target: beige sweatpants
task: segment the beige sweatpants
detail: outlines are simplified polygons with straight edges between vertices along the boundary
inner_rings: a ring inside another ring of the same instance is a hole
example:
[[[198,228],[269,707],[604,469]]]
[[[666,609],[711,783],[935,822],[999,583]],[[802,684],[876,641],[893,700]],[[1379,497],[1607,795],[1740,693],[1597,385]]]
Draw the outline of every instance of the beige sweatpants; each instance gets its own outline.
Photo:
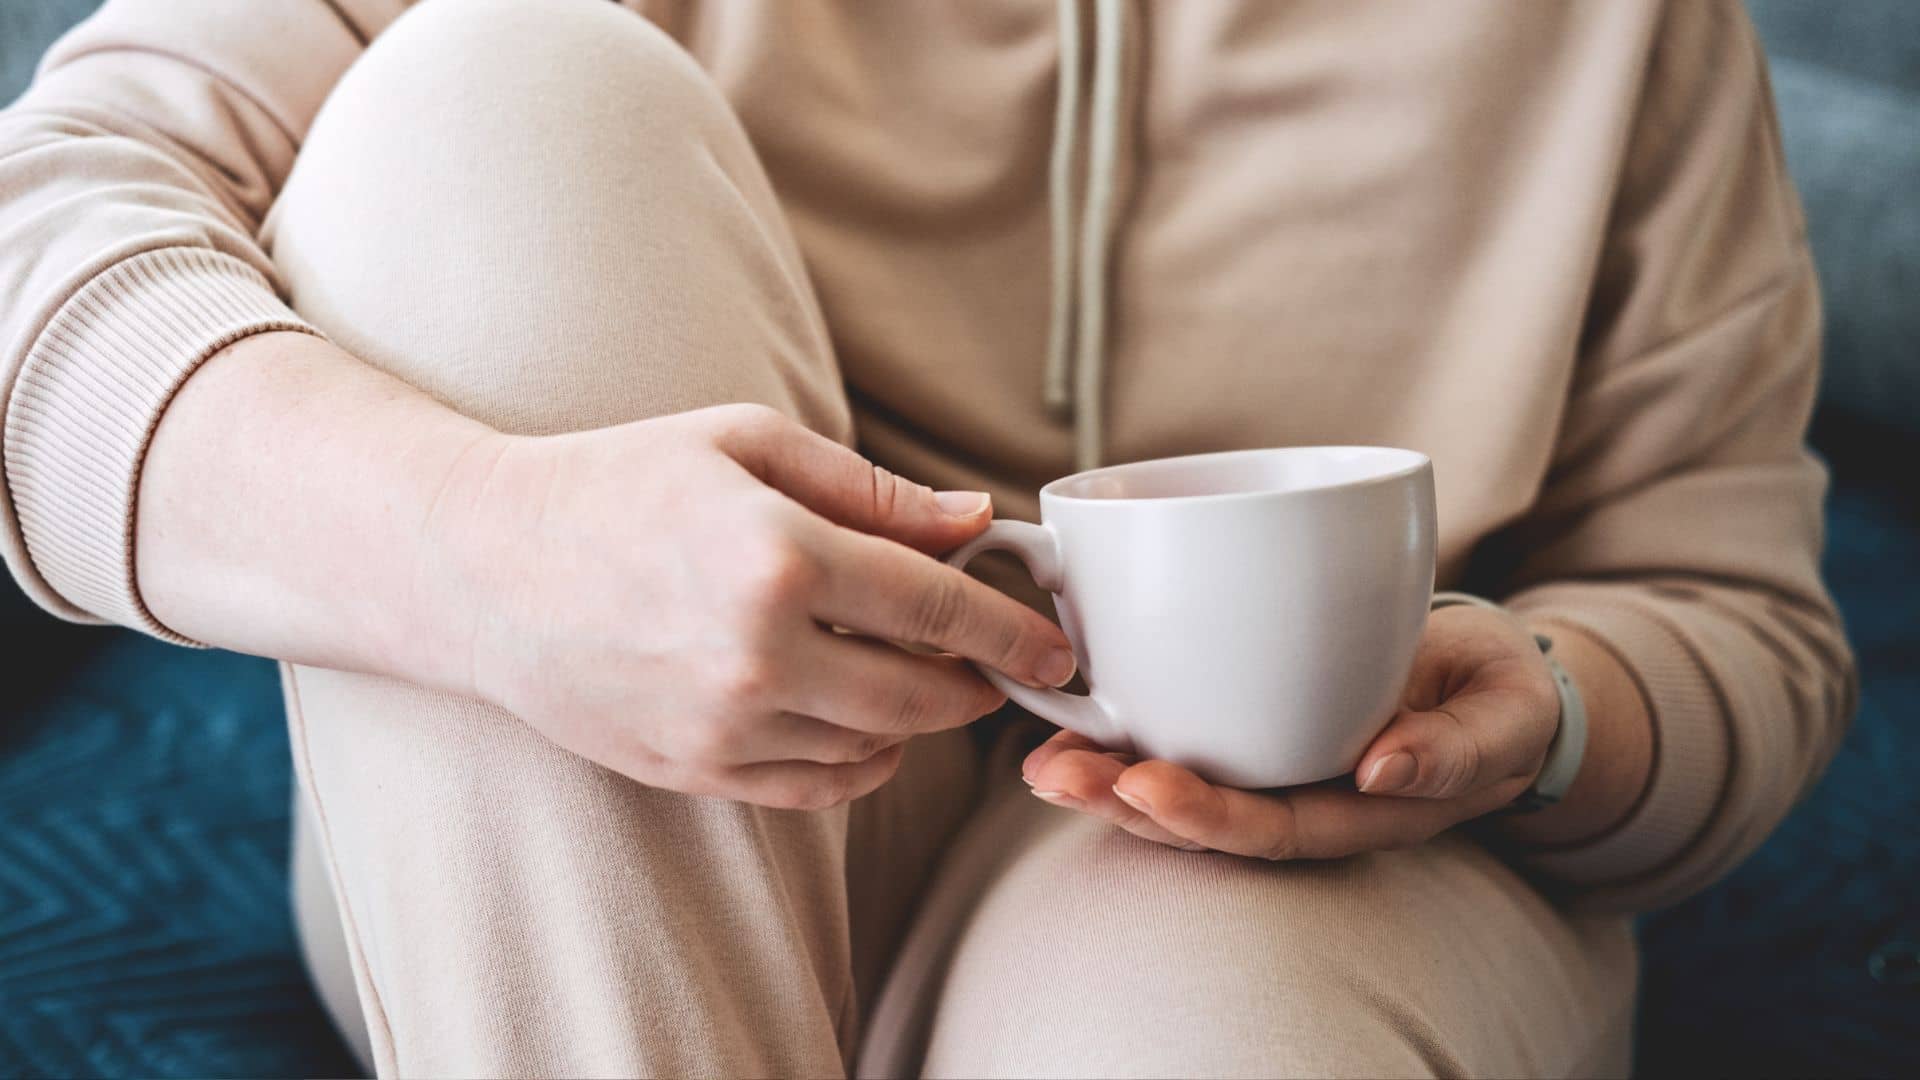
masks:
[[[1329,863],[1281,864],[1166,849],[1029,797],[1016,772],[1031,725],[1011,726],[987,752],[965,731],[915,741],[896,780],[853,806],[820,813],[777,811],[643,787],[556,748],[500,710],[376,678],[289,666],[285,698],[301,786],[296,875],[303,938],[328,1007],[382,1075],[1098,1075],[1590,1075],[1626,1071],[1636,958],[1625,920],[1564,914],[1464,838]],[[429,3],[382,36],[326,102],[268,227],[268,243],[299,310],[355,354],[508,431],[559,432],[742,399],[773,405],[838,438],[851,438],[847,404],[799,253],[752,148],[720,95],[687,56],[646,22],[612,5],[527,6]]]

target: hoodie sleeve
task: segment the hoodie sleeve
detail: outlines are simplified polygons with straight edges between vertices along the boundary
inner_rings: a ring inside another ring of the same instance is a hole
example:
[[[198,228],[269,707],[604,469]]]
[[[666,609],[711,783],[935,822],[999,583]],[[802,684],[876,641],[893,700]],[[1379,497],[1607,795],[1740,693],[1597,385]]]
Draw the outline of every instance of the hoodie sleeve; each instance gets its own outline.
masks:
[[[72,621],[123,623],[177,641],[144,609],[133,576],[134,507],[142,457],[169,399],[203,359],[243,336],[270,330],[312,331],[277,295],[272,266],[255,237],[321,101],[373,34],[398,14],[400,0],[112,0],[53,47],[26,93],[0,115],[0,428],[5,450],[0,476],[0,549],[13,576],[42,607]]]
[[[1534,512],[1503,538],[1506,603],[1536,623],[1577,625],[1609,647],[1633,674],[1654,720],[1656,747],[1651,782],[1627,819],[1607,834],[1565,849],[1527,853],[1525,863],[1590,906],[1635,910],[1669,904],[1710,884],[1755,848],[1818,777],[1832,755],[1854,706],[1855,674],[1840,622],[1819,575],[1826,470],[1803,443],[1818,380],[1821,307],[1797,198],[1785,173],[1763,53],[1738,3],[1672,3],[1654,40],[1641,101],[1592,295],[1579,366],[1545,491]]]

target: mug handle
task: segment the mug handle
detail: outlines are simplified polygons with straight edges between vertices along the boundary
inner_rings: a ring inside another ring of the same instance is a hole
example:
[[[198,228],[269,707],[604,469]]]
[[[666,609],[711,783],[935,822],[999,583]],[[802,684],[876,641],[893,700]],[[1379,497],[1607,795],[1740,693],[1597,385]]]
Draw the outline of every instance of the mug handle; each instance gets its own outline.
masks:
[[[1025,709],[1059,726],[1082,735],[1113,751],[1132,752],[1132,741],[1091,693],[1084,696],[1053,689],[1037,689],[1018,682],[987,666],[974,665],[988,681]],[[994,520],[981,535],[945,557],[947,564],[961,570],[978,554],[996,549],[1013,553],[1025,564],[1037,585],[1051,593],[1060,593],[1064,582],[1064,570],[1055,534],[1045,526],[1010,520]]]

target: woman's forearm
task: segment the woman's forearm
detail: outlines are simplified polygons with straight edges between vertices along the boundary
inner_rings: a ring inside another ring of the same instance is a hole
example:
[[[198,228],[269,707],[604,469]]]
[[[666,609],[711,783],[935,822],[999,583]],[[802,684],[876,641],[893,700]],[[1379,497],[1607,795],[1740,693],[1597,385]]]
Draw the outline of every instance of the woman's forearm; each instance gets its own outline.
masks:
[[[146,455],[139,485],[135,542],[137,581],[145,604],[160,622],[178,633],[214,645],[304,663],[406,677],[443,686],[456,680],[433,634],[416,624],[456,604],[438,572],[446,553],[434,540],[436,503],[462,461],[489,452],[499,435],[315,336],[288,332],[243,338],[201,366],[171,402]]]
[[[1525,845],[1552,846],[1575,843],[1601,835],[1627,818],[1649,782],[1653,756],[1653,727],[1648,707],[1631,674],[1609,649],[1587,634],[1563,623],[1539,627],[1554,639],[1553,651],[1581,693],[1588,715],[1588,742],[1579,772],[1567,796],[1560,803],[1536,813],[1504,816],[1498,823],[1501,833]]]

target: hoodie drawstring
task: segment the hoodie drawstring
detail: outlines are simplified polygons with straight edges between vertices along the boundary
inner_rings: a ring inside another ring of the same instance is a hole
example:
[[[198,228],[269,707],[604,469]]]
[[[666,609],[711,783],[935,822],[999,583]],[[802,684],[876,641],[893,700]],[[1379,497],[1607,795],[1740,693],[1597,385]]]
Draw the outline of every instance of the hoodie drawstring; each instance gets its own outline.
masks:
[[[1049,176],[1049,202],[1051,233],[1051,309],[1044,389],[1046,408],[1058,415],[1070,415],[1073,401],[1068,358],[1072,338],[1071,313],[1073,304],[1075,228],[1072,186],[1081,92],[1079,3],[1075,0],[1058,0],[1058,46],[1057,97]]]
[[[1081,39],[1079,0],[1059,0],[1059,51],[1058,94],[1049,181],[1051,232],[1051,315],[1044,386],[1046,407],[1055,412],[1070,414],[1074,423],[1076,468],[1084,470],[1099,465],[1103,447],[1102,407],[1109,258],[1115,195],[1120,116],[1123,103],[1127,0],[1093,0],[1095,15],[1094,52],[1083,211],[1076,222],[1072,180],[1080,143]]]

